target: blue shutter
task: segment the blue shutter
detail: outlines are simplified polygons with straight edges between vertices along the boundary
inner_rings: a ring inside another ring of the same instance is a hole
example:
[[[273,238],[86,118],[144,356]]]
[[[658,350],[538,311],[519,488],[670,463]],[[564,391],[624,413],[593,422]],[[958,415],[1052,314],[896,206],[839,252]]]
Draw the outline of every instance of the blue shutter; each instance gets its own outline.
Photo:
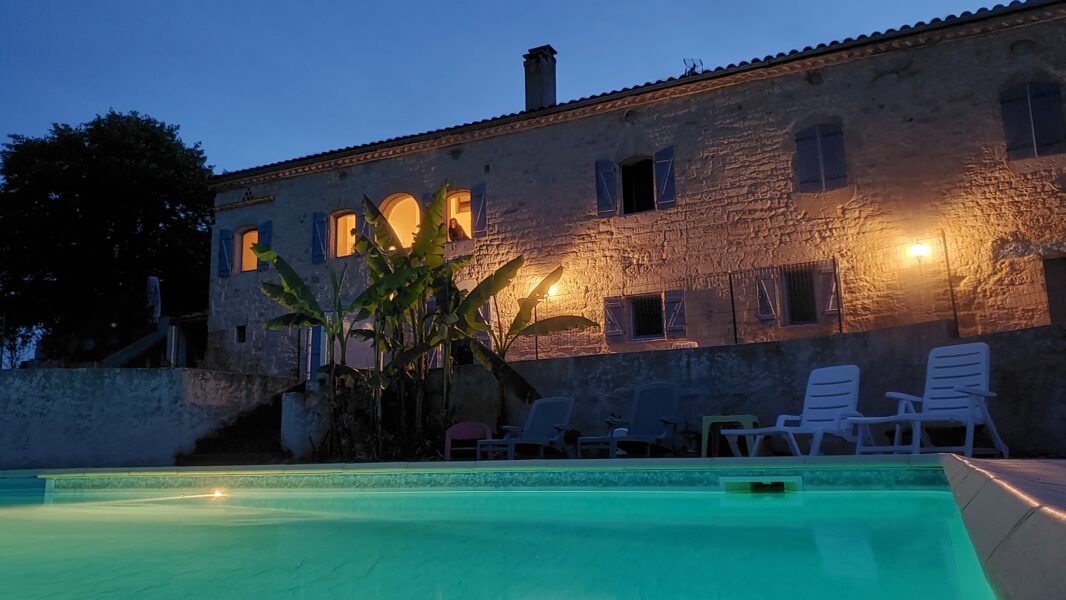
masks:
[[[312,214],[312,242],[311,253],[312,263],[316,264],[325,262],[327,254],[328,232],[328,218],[325,213],[317,212]]]
[[[796,134],[796,153],[794,159],[794,173],[796,190],[800,192],[815,192],[824,190],[818,136],[818,127],[816,126],[804,130]]]
[[[843,134],[840,127],[826,124],[818,126],[822,165],[822,171],[824,179],[823,189],[827,190],[839,188],[845,186],[847,181],[843,139]]]
[[[683,290],[667,290],[664,295],[665,330],[668,337],[686,337],[685,295]]]
[[[318,369],[322,364],[322,358],[323,330],[321,325],[311,327],[310,336],[309,366],[308,379],[314,379]]]
[[[428,360],[428,364],[429,368],[439,368],[441,360],[441,345],[436,345],[429,351]],[[426,320],[427,329],[432,321],[432,314],[436,308],[436,301],[434,297],[430,297],[427,301],[426,306],[426,311],[427,315]],[[431,331],[429,335],[433,335]]]
[[[624,300],[619,297],[609,297],[604,299],[604,330],[606,339],[610,342],[615,341],[623,341],[626,337],[626,325]]]
[[[1030,103],[1037,156],[1048,155],[1063,151],[1063,144],[1066,139],[1063,120],[1062,107],[1058,85],[1049,83],[1034,83],[1029,85],[1030,91]]]
[[[226,278],[230,276],[232,266],[233,234],[231,230],[224,229],[219,231],[219,242],[217,259],[217,265],[218,277],[222,278]]]
[[[775,275],[772,269],[760,270],[756,277],[757,295],[757,316],[760,320],[767,321],[776,321],[777,317],[777,297]]]
[[[272,221],[265,221],[258,226],[258,244],[268,248],[270,248],[272,244]],[[257,264],[258,271],[265,271],[269,270],[269,262],[258,259]]]
[[[479,307],[478,311],[483,320],[491,327],[492,325],[492,320],[491,301],[487,301]],[[488,331],[479,331],[474,334],[475,339],[479,340],[487,347],[491,348],[491,337]]]
[[[1001,106],[1007,150],[1009,159],[1029,158],[1035,156],[1035,151],[1029,103],[1029,85],[1020,85],[1005,91],[1001,97]]]
[[[482,183],[472,187],[471,191],[472,231],[471,238],[483,238],[487,233],[487,209],[486,184]]]
[[[595,165],[597,203],[597,215],[601,217],[606,217],[613,216],[617,213],[616,192],[616,168],[613,161],[605,160],[598,160]]]
[[[662,149],[655,153],[654,159],[655,171],[656,198],[656,209],[662,209],[672,208],[676,205],[675,188],[674,159],[673,146]]]

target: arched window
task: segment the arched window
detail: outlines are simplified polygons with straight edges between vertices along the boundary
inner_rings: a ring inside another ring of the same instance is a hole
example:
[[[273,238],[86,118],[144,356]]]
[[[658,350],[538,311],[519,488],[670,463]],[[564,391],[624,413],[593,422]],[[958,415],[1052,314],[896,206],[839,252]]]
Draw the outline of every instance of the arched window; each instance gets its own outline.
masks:
[[[350,210],[342,210],[333,214],[332,219],[332,229],[333,251],[335,257],[344,257],[353,255],[356,238],[355,230],[357,226],[357,216],[355,212]]]
[[[239,270],[242,272],[254,271],[258,270],[258,258],[252,251],[251,246],[259,242],[259,230],[255,228],[250,228],[240,232],[237,237],[237,241],[239,252],[235,253],[239,261]]]
[[[398,194],[389,198],[382,204],[381,212],[386,219],[401,242],[402,247],[407,248],[412,246],[419,227],[421,214],[419,205],[415,198],[408,194]]]
[[[1001,96],[1002,113],[1009,159],[1030,158],[1066,152],[1066,130],[1064,124],[1062,103],[1058,84],[1031,82],[1008,88]]]
[[[469,190],[453,190],[447,197],[447,208],[446,212],[447,218],[448,240],[453,242],[471,238],[471,227],[472,223],[471,216],[471,195]],[[454,218],[455,224],[451,223]]]

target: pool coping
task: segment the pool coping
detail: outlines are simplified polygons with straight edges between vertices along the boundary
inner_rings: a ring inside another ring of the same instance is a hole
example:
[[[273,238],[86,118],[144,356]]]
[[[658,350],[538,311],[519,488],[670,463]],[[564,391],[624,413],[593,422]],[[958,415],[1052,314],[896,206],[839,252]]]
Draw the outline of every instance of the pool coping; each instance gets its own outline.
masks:
[[[982,460],[947,454],[941,456],[943,467],[972,542],[987,577],[1001,599],[1038,599],[1060,597],[1066,586],[1066,499],[1066,461],[1016,460]]]

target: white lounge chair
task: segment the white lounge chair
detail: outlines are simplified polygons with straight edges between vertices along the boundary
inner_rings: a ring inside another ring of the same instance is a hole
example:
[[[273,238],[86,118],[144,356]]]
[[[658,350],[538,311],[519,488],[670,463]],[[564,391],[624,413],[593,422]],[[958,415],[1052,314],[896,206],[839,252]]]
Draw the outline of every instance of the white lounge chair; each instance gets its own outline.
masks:
[[[989,433],[995,448],[1004,458],[1008,457],[1008,448],[998,434],[987,407],[987,400],[997,395],[989,389],[990,367],[990,353],[988,345],[982,342],[934,348],[928,355],[925,386],[922,397],[896,392],[885,393],[887,398],[898,400],[897,414],[888,416],[853,418],[849,421],[858,428],[856,454],[883,452],[911,453],[932,452],[963,452],[968,458],[973,456],[975,427],[982,424]],[[933,446],[923,430],[923,424],[960,424],[966,427],[965,440],[962,446]],[[870,425],[894,423],[895,429],[892,445],[876,445]],[[902,431],[905,426],[910,426],[912,435],[909,444],[902,444]]]
[[[616,429],[603,436],[583,436],[578,438],[578,458],[588,451],[606,450],[609,458],[614,458],[620,455],[631,455],[638,450],[643,450],[644,456],[651,457],[652,446],[663,446],[668,439],[675,434],[682,421],[679,408],[680,387],[671,383],[650,383],[636,387],[632,408],[627,420],[609,419],[608,423]],[[619,452],[619,445],[627,449]]]
[[[768,435],[782,435],[788,443],[792,454],[798,456],[802,454],[795,435],[811,434],[810,456],[819,455],[824,436],[829,435],[843,438],[852,443],[855,439],[847,418],[861,416],[857,410],[860,370],[856,365],[842,365],[814,369],[809,376],[801,415],[780,415],[774,427],[722,430],[721,435],[726,436],[734,455],[740,455],[736,437],[743,435],[755,435],[755,441],[749,452],[752,457],[758,455],[763,439]]]
[[[477,441],[477,461],[484,456],[490,458],[501,452],[505,452],[508,460],[514,459],[517,445],[532,445],[538,448],[539,457],[543,458],[545,448],[552,448],[566,454],[565,433],[569,430],[574,402],[574,398],[564,397],[554,397],[537,399],[531,407],[524,426],[504,426],[505,434],[503,438],[483,440]]]

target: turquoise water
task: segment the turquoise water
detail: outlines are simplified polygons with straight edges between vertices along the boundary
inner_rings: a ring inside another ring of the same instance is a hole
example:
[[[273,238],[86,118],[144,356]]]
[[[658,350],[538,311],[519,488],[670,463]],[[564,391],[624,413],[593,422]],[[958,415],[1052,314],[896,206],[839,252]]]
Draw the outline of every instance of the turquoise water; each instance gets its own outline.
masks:
[[[9,598],[562,598],[619,599],[924,598],[993,599],[949,491],[818,491],[772,495],[728,494],[711,490],[569,489],[343,491],[339,490],[228,490],[222,498],[201,495],[212,490],[61,493],[44,503],[0,502],[0,597]]]

